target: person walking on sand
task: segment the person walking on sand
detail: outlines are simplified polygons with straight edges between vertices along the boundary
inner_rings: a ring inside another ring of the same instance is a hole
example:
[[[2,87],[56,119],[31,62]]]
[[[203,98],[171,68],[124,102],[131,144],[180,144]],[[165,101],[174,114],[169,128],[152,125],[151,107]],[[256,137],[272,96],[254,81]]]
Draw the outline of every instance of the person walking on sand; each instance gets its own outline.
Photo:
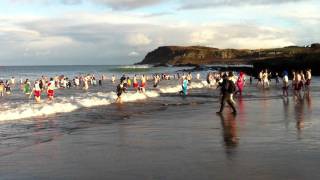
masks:
[[[235,94],[239,93],[241,97],[242,95],[243,90],[245,83],[245,74],[242,72],[240,72],[239,76],[236,83],[237,87],[238,90],[237,90]]]
[[[229,73],[228,77],[225,75],[223,75],[223,81],[219,85],[221,88],[221,93],[222,97],[221,98],[220,109],[217,113],[217,114],[221,114],[223,112],[225,104],[226,101],[232,109],[234,111],[231,113],[236,114],[237,112],[235,106],[235,104],[232,98],[232,96],[236,89],[234,82],[231,79],[233,75],[231,74],[233,73]]]

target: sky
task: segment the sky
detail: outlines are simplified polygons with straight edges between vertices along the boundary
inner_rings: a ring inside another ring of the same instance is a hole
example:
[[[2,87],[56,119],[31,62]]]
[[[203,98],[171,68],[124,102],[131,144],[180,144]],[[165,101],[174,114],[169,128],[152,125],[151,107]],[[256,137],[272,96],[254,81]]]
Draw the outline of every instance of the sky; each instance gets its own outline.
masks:
[[[256,49],[281,47],[293,45],[303,46],[320,41],[320,0],[314,0],[184,0],[0,0],[0,66],[5,65],[98,65],[131,64],[141,61],[146,54],[160,46],[172,45],[187,46],[197,45],[220,48]]]

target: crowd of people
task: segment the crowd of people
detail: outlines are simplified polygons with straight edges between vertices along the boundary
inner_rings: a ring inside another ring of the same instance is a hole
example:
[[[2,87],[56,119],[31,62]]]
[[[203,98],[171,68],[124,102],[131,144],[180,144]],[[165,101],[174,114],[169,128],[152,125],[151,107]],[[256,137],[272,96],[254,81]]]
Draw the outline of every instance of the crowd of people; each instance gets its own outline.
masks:
[[[73,87],[78,87],[86,91],[88,90],[90,86],[102,86],[103,81],[108,79],[103,74],[99,79],[94,75],[87,75],[74,77],[73,79],[63,76],[57,76],[53,78],[48,78],[43,76],[32,83],[29,79],[23,80],[25,81],[20,80],[20,88],[25,95],[31,99],[32,95],[37,103],[41,102],[42,94],[46,94],[49,102],[54,101],[55,91],[57,89],[67,89]],[[152,76],[140,75],[134,75],[131,77],[124,75],[120,78],[119,83],[116,87],[117,98],[116,102],[121,103],[121,96],[128,91],[131,86],[133,90],[140,93],[145,93],[147,84],[147,81],[153,81],[153,88],[157,88],[160,82],[164,80],[177,80],[181,87],[180,95],[188,96],[188,88],[195,78],[196,81],[201,81],[201,75],[199,72],[195,74],[189,73],[179,73],[169,74],[165,73],[159,74],[153,74]],[[221,72],[216,71],[207,73],[206,80],[208,87],[215,88],[220,88],[221,93],[220,110],[216,113],[222,113],[227,102],[235,114],[237,112],[235,106],[234,96],[242,96],[246,84],[253,84],[253,76],[249,76],[249,82],[247,82],[247,75],[243,72],[236,73],[230,72]],[[267,70],[260,71],[257,76],[257,81],[256,88],[269,89],[270,85],[271,79],[275,79],[275,83],[278,87],[282,78],[282,92],[284,97],[288,97],[289,93],[288,92],[289,88],[292,87],[294,96],[298,98],[302,98],[302,90],[308,95],[310,90],[311,78],[312,80],[311,68],[304,71],[292,71],[291,76],[287,71],[283,71],[280,76],[278,73],[273,73]],[[10,95],[12,87],[19,87],[14,77],[13,76],[10,80],[0,81],[0,96],[4,96],[6,94]],[[116,78],[114,74],[109,78],[113,84],[116,83]],[[289,83],[289,79],[292,79],[291,84]]]

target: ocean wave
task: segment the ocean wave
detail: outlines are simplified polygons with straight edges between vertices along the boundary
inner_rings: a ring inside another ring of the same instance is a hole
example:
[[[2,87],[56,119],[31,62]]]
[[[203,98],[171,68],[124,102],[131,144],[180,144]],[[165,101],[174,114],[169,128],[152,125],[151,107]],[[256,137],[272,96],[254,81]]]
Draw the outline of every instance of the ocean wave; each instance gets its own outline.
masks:
[[[71,112],[84,107],[88,108],[98,106],[108,105],[115,102],[117,96],[115,92],[102,93],[102,92],[89,94],[85,97],[81,97],[73,98],[75,97],[65,98],[58,98],[52,103],[32,104],[28,103],[20,105],[13,109],[9,109],[1,111],[0,116],[0,121],[16,120],[21,119],[51,115],[59,113],[66,113]],[[159,96],[159,93],[152,91],[148,91],[144,93],[130,92],[124,93],[122,97],[122,102],[133,102],[139,100],[143,100],[149,98],[153,98]]]

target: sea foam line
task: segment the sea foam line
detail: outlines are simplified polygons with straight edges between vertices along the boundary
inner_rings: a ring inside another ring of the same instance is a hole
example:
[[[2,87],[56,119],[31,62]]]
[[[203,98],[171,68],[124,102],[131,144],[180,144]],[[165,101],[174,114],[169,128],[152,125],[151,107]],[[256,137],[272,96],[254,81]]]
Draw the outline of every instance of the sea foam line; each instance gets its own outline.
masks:
[[[58,113],[66,113],[71,112],[84,107],[88,108],[98,106],[108,105],[114,103],[117,97],[116,92],[111,92],[105,93],[99,92],[97,93],[93,93],[83,98],[79,97],[75,98],[74,97],[66,98],[57,98],[55,102],[49,104],[45,103],[41,104],[32,104],[28,103],[20,105],[13,109],[5,110],[0,112],[0,121],[16,120],[21,119],[44,116],[50,115]],[[144,93],[130,92],[122,94],[122,102],[133,102],[139,100],[143,100],[149,98],[154,98],[160,96],[159,92],[153,91],[147,91]],[[177,85],[177,86],[161,88],[158,90],[162,93],[178,93],[181,89],[181,85]],[[189,89],[204,88],[208,86],[206,82],[204,81],[199,83],[193,82],[189,87]]]

